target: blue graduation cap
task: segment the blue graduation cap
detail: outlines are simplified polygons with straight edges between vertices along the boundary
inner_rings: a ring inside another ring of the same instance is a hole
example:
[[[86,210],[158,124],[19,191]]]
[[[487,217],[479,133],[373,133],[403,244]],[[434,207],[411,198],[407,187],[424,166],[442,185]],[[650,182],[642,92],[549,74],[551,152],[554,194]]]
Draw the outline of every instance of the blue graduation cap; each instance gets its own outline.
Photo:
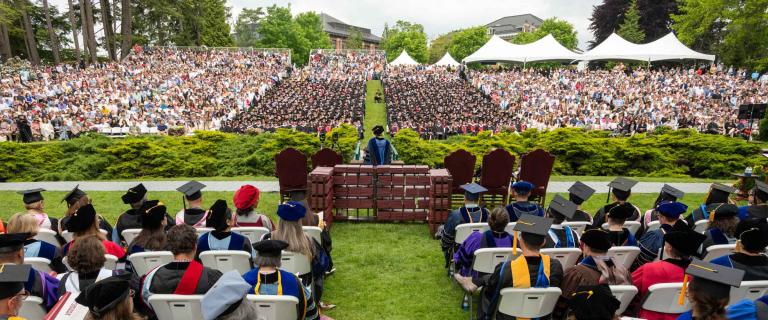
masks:
[[[459,188],[465,190],[465,196],[468,200],[475,201],[479,199],[481,194],[488,191],[486,188],[476,183],[471,183],[463,185]]]
[[[515,182],[512,186],[512,189],[516,191],[518,193],[525,194],[529,193],[533,190],[535,186],[531,183],[526,181],[517,181],[519,182]]]
[[[688,208],[685,204],[678,202],[668,201],[670,202],[663,202],[657,206],[656,211],[665,216],[671,218],[679,218],[680,215],[686,212]]]

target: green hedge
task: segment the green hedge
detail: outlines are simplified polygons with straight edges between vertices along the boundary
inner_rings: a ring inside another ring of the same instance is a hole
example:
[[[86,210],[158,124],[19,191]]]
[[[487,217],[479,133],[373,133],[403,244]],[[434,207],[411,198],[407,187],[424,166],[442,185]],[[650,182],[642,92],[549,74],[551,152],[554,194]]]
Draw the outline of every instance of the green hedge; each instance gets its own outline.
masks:
[[[402,129],[394,138],[400,159],[410,164],[424,164],[436,167],[441,166],[445,156],[458,149],[462,148],[478,156],[477,166],[481,163],[482,156],[494,148],[503,148],[517,155],[540,148],[554,154],[556,158],[554,173],[562,175],[582,175],[605,176],[623,175],[632,176],[728,178],[732,172],[742,172],[746,166],[768,165],[768,159],[760,155],[760,150],[767,145],[718,135],[700,134],[692,130],[671,131],[662,129],[652,134],[642,134],[627,138],[616,138],[603,131],[586,131],[579,129],[560,129],[547,132],[529,130],[521,134],[503,133],[492,135],[487,131],[474,136],[456,136],[444,141],[422,141],[416,132]]]
[[[194,177],[260,175],[274,175],[274,156],[282,150],[289,147],[296,148],[309,156],[319,150],[320,142],[316,135],[301,133],[281,129],[274,133],[267,133],[256,135],[239,135],[216,132],[197,132],[195,136],[183,137],[151,136],[130,137],[123,139],[113,139],[97,134],[89,134],[77,139],[61,142],[23,144],[15,143],[0,143],[0,181],[41,181],[123,179],[141,177]],[[339,150],[348,162],[352,158],[357,138],[356,128],[349,126],[344,126],[333,130],[339,133]]]

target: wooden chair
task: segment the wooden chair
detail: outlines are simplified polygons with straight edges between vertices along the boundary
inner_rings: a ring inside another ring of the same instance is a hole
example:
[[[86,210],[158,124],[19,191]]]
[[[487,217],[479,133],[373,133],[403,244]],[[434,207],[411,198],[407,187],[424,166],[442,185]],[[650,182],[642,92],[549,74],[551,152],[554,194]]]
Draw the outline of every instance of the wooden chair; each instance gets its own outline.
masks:
[[[452,206],[453,208],[453,203],[461,198],[463,201],[463,190],[459,187],[472,182],[474,176],[474,172],[476,161],[476,157],[467,151],[462,149],[459,149],[444,158],[444,165],[452,177]]]
[[[512,177],[515,161],[515,156],[503,149],[499,148],[485,155],[483,159],[481,170],[480,184],[490,191],[486,192],[485,203],[486,207],[492,207],[496,205],[505,205],[507,201],[508,189]]]
[[[538,199],[539,203],[544,206],[548,184],[554,165],[555,157],[549,153],[541,149],[538,149],[521,156],[520,161],[520,171],[516,179],[532,183],[535,187],[531,193],[531,199]]]
[[[311,156],[312,168],[321,167],[333,167],[339,164],[343,164],[343,159],[342,155],[331,149],[327,148],[323,148]]]
[[[292,148],[287,148],[275,156],[276,169],[275,169],[279,182],[281,198],[281,202],[283,202],[287,199],[289,191],[298,190],[306,190],[307,188],[308,175],[307,158],[302,152]]]

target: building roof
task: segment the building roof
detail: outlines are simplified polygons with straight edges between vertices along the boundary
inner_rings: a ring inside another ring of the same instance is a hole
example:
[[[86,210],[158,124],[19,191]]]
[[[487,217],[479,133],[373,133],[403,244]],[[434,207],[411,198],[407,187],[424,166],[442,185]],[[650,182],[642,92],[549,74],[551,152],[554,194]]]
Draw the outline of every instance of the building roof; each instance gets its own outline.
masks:
[[[533,26],[539,26],[543,21],[542,19],[532,14],[520,14],[522,15],[507,16],[496,20],[486,25],[486,27],[493,28],[495,34],[508,34],[522,31],[522,27],[527,23]]]
[[[370,29],[356,26],[350,25],[336,18],[324,13],[320,14],[322,20],[324,32],[345,38],[350,36],[350,32],[354,29],[361,31],[363,42],[380,43],[381,37],[372,34]]]

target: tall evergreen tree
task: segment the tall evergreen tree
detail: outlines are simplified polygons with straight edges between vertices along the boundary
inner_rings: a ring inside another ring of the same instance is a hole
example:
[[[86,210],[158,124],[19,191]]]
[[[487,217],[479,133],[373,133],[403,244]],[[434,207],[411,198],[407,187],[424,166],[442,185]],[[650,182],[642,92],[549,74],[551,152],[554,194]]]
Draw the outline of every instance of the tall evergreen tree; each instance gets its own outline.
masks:
[[[234,41],[231,35],[230,27],[227,21],[230,16],[230,8],[226,6],[226,0],[201,0],[202,15],[200,17],[201,26],[199,26],[200,32],[200,36],[197,45],[205,45],[211,47],[229,47],[234,46]]]
[[[637,4],[636,0],[632,0],[631,4],[626,13],[625,14],[624,20],[620,26],[617,34],[624,38],[624,39],[634,43],[643,43],[645,39],[645,33],[641,28],[639,23],[640,17],[639,12],[637,8]]]

